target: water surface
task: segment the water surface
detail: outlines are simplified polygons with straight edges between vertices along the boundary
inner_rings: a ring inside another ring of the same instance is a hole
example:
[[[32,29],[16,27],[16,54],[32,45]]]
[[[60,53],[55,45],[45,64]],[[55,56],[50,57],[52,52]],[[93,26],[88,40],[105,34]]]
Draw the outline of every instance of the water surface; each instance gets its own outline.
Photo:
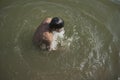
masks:
[[[6,0],[1,0],[0,3],[0,75],[0,80],[118,80],[120,77],[120,69],[119,71],[120,63],[120,7],[120,0],[33,0],[10,0],[12,1]],[[65,46],[56,51],[49,52],[40,50],[40,49],[35,47],[32,43],[32,38],[35,31],[38,26],[44,18],[49,17],[54,17],[58,16],[63,18],[65,22],[65,38],[64,42]]]

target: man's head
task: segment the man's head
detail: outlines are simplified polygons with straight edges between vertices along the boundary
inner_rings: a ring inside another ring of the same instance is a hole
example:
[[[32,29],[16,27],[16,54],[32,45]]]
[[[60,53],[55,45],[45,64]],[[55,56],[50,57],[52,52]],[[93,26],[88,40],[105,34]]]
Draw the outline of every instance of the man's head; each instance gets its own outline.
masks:
[[[60,29],[64,27],[64,22],[61,18],[55,17],[53,18],[52,19],[49,25],[50,29],[56,30]]]

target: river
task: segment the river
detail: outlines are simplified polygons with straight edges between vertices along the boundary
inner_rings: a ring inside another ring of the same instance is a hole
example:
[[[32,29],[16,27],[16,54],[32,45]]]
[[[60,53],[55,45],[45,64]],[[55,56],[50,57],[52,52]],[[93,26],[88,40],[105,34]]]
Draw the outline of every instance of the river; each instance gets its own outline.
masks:
[[[0,75],[0,80],[120,80],[120,0],[0,0]],[[50,52],[41,50],[35,47],[32,43],[32,38],[34,33],[36,29],[43,19],[47,17],[55,17],[57,16],[63,18],[65,22],[65,39],[63,42],[64,46],[56,51],[52,51]]]

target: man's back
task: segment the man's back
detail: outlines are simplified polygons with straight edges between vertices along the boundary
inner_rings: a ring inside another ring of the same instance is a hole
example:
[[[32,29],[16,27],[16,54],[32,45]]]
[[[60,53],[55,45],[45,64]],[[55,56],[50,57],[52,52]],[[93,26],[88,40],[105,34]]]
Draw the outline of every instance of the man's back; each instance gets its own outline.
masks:
[[[44,20],[37,29],[33,37],[33,42],[37,45],[41,45],[39,44],[44,43],[49,42],[47,44],[52,41],[52,34],[49,30],[49,23],[51,22],[51,18],[48,18]]]

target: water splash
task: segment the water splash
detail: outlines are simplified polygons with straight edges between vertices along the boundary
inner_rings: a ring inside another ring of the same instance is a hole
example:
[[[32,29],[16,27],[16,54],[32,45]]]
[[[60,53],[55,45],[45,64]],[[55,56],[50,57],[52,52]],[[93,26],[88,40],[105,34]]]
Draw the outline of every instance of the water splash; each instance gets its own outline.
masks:
[[[60,42],[61,46],[64,38],[64,33],[65,33],[64,29],[60,32],[53,31],[55,32],[53,32],[53,36],[52,47],[51,45],[52,49],[52,50],[56,50],[57,48],[57,46]]]

